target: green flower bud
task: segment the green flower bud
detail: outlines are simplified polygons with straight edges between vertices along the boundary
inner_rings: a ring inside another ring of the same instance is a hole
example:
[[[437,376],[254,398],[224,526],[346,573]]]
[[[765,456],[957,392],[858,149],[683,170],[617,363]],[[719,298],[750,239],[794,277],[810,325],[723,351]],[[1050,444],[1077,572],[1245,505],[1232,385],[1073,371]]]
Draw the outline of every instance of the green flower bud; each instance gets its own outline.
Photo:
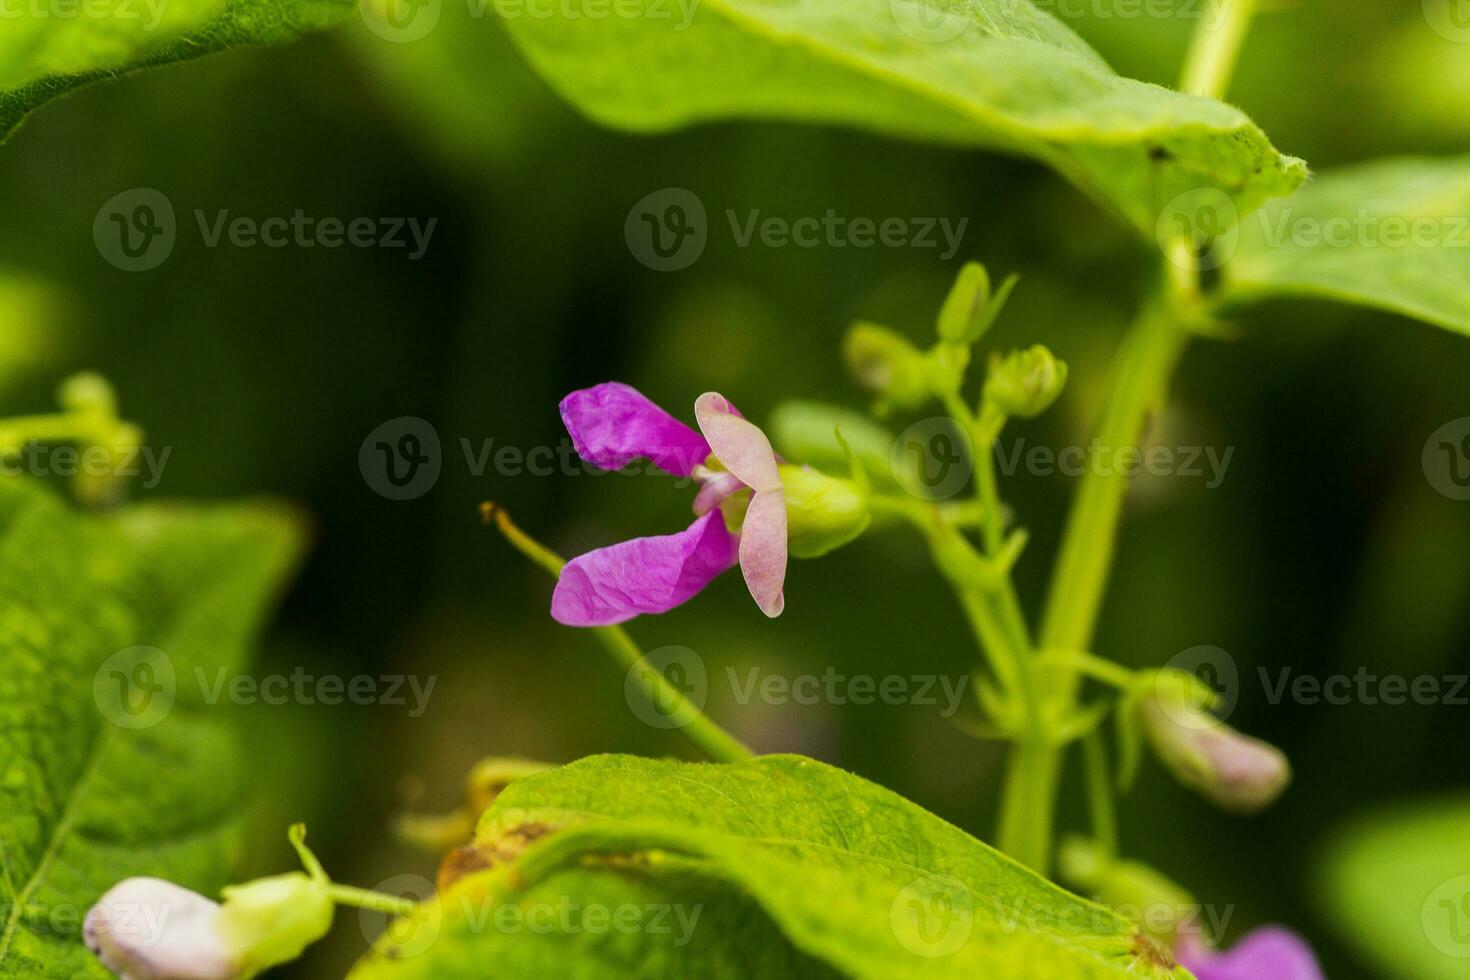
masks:
[[[984,315],[991,298],[991,283],[986,269],[977,262],[969,262],[963,266],[941,308],[936,323],[936,330],[939,338],[949,344],[966,345],[977,341],[992,322]]]
[[[850,328],[844,341],[843,358],[859,384],[880,396],[883,405],[901,408],[913,408],[923,404],[933,396],[929,358],[905,338],[889,328],[866,322],[857,322]]]
[[[224,900],[216,923],[219,932],[244,978],[252,976],[270,967],[296,959],[307,946],[323,937],[331,926],[334,908],[329,882],[297,871],[222,889]]]
[[[1067,364],[1058,359],[1043,345],[1035,345],[1025,351],[1013,350],[1007,356],[992,355],[984,391],[985,400],[1010,415],[1027,418],[1039,415],[1055,401],[1065,384],[1067,373]]]
[[[1153,868],[1141,862],[1118,859],[1095,842],[1073,837],[1065,842],[1058,853],[1062,875],[1081,889],[1088,891],[1104,904],[1135,921],[1142,930],[1167,946],[1171,946],[1181,925],[1189,925],[1196,916],[1197,905],[1190,893]]]
[[[787,506],[788,550],[793,556],[801,558],[819,557],[854,539],[866,529],[871,520],[867,496],[855,481],[826,475],[812,468],[783,463],[779,468]]]
[[[116,398],[111,385],[101,375],[90,372],[83,372],[67,378],[58,389],[57,399],[65,411],[112,417],[116,415]]]

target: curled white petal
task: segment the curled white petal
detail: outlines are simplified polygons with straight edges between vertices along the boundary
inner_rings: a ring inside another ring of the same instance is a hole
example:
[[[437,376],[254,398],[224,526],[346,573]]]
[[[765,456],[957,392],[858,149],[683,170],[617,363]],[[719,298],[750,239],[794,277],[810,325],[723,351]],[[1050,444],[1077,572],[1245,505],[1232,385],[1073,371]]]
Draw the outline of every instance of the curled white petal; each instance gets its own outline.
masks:
[[[218,927],[219,904],[194,892],[161,879],[141,877],[124,880],[106,893],[88,913],[83,927],[86,945],[106,968],[123,980],[232,980],[239,971]]]

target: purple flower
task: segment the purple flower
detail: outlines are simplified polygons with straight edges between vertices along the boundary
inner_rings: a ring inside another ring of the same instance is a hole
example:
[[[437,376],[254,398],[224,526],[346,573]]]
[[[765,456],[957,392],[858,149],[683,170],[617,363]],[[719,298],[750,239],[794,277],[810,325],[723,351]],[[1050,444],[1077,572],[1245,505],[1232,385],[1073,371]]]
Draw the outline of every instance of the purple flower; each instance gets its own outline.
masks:
[[[682,423],[627,384],[607,383],[570,393],[560,404],[562,419],[581,458],[604,470],[618,469],[640,456],[673,476],[694,477],[701,485],[694,502],[695,522],[678,534],[633,539],[579,556],[564,566],[552,599],[552,615],[558,622],[579,627],[618,624],[640,614],[664,612],[681,604],[738,561],[752,597],[768,616],[778,616],[784,607],[783,587],[787,561],[787,518],[785,498],[776,456],[766,435],[716,392],[705,393],[694,404],[700,432]],[[746,488],[753,492],[738,535],[730,533],[718,505],[727,497]]]
[[[1230,951],[1220,952],[1208,948],[1196,932],[1183,932],[1180,936],[1176,959],[1200,980],[1325,980],[1323,972],[1309,946],[1297,935],[1282,927],[1269,926],[1257,929],[1246,935]]]

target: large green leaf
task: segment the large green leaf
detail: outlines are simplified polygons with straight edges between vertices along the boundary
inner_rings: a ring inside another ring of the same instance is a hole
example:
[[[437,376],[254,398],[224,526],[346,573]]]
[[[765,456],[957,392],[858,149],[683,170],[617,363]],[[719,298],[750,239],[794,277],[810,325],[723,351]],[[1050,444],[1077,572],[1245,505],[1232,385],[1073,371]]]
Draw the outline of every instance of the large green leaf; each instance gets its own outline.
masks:
[[[1470,796],[1398,807],[1354,820],[1345,830],[1331,837],[1323,893],[1329,916],[1343,935],[1379,964],[1386,975],[1435,980],[1449,980],[1470,975]]]
[[[754,117],[848,124],[897,136],[995,148],[1043,160],[1153,237],[1159,218],[1176,213],[1178,195],[1205,187],[1227,194],[1241,214],[1298,185],[1305,176],[1305,165],[1276,151],[1258,127],[1236,108],[1120,77],[1067,27],[1026,0],[617,0],[569,0],[551,5],[495,0],[527,57],[563,95],[601,123],[637,130],[657,130],[715,118]]]
[[[447,885],[414,928],[390,930],[352,975],[359,980],[485,977],[540,977],[554,963],[557,977],[646,976],[842,976],[878,978],[975,977],[987,980],[1184,977],[1115,913],[1069,894],[898,795],[832,767],[798,756],[771,756],[734,764],[695,764],[601,755],[508,786],[482,818],[474,845],[451,857]],[[496,909],[514,907],[532,923],[538,907],[557,902],[580,909],[656,906],[665,910],[670,935],[648,928],[594,932],[576,917],[540,932],[496,919]],[[681,937],[679,911],[687,922],[698,907],[701,916]]]
[[[245,669],[249,639],[295,557],[297,536],[288,514],[266,506],[188,509],[146,506],[108,518],[78,517],[46,491],[11,477],[0,480],[0,860],[0,978],[107,976],[80,941],[80,918],[104,890],[129,875],[158,875],[210,893],[228,881],[240,840],[242,756],[227,704],[209,705],[198,676]]]
[[[0,143],[6,139],[27,113],[50,99],[88,83],[134,69],[173,62],[240,45],[284,42],[337,22],[355,9],[352,0],[83,0],[30,0],[9,6],[0,35]]]
[[[1317,297],[1381,308],[1470,335],[1470,157],[1447,159],[1417,158],[1381,161],[1323,175],[1294,196],[1274,203],[1243,222],[1233,257],[1224,267],[1223,301],[1232,306],[1277,297]]]

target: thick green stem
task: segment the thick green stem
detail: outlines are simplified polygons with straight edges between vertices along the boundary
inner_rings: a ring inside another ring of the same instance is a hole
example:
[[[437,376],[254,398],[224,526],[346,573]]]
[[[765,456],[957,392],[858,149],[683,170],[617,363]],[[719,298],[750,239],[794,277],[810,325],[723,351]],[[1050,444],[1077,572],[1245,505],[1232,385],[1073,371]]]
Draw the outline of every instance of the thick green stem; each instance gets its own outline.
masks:
[[[1130,479],[1115,465],[1118,451],[1138,445],[1150,416],[1165,404],[1169,382],[1187,344],[1199,291],[1198,272],[1186,242],[1175,243],[1164,265],[1164,285],[1131,326],[1116,357],[1111,373],[1095,446],[1102,450],[1104,466],[1095,454],[1071,509],[1041,624],[1039,649],[1089,650],[1113,560],[1117,531]],[[1181,79],[1182,90],[1207,98],[1223,97],[1257,8],[1257,0],[1228,0],[1217,9],[1218,17],[1201,23],[1187,56]],[[1019,751],[1015,767],[1040,771],[1049,782],[1046,793],[1036,793],[1036,800],[1047,808],[1033,811],[1030,818],[1051,827],[1062,758],[1062,747],[1048,744],[1038,752]],[[1057,718],[1071,712],[1079,679],[1073,673],[1047,692],[1048,706]],[[1014,775],[1013,783],[1029,782],[1030,776]]]
[[[710,758],[720,762],[734,762],[752,758],[754,754],[749,748],[706,716],[671,683],[659,668],[647,661],[642,651],[621,626],[592,627],[591,632],[619,665],[626,671],[636,671],[643,690],[659,712],[678,730]],[[524,533],[502,509],[489,501],[481,505],[482,518],[488,523],[493,520],[504,537],[524,555],[554,576],[558,578],[565,563],[560,556]]]

